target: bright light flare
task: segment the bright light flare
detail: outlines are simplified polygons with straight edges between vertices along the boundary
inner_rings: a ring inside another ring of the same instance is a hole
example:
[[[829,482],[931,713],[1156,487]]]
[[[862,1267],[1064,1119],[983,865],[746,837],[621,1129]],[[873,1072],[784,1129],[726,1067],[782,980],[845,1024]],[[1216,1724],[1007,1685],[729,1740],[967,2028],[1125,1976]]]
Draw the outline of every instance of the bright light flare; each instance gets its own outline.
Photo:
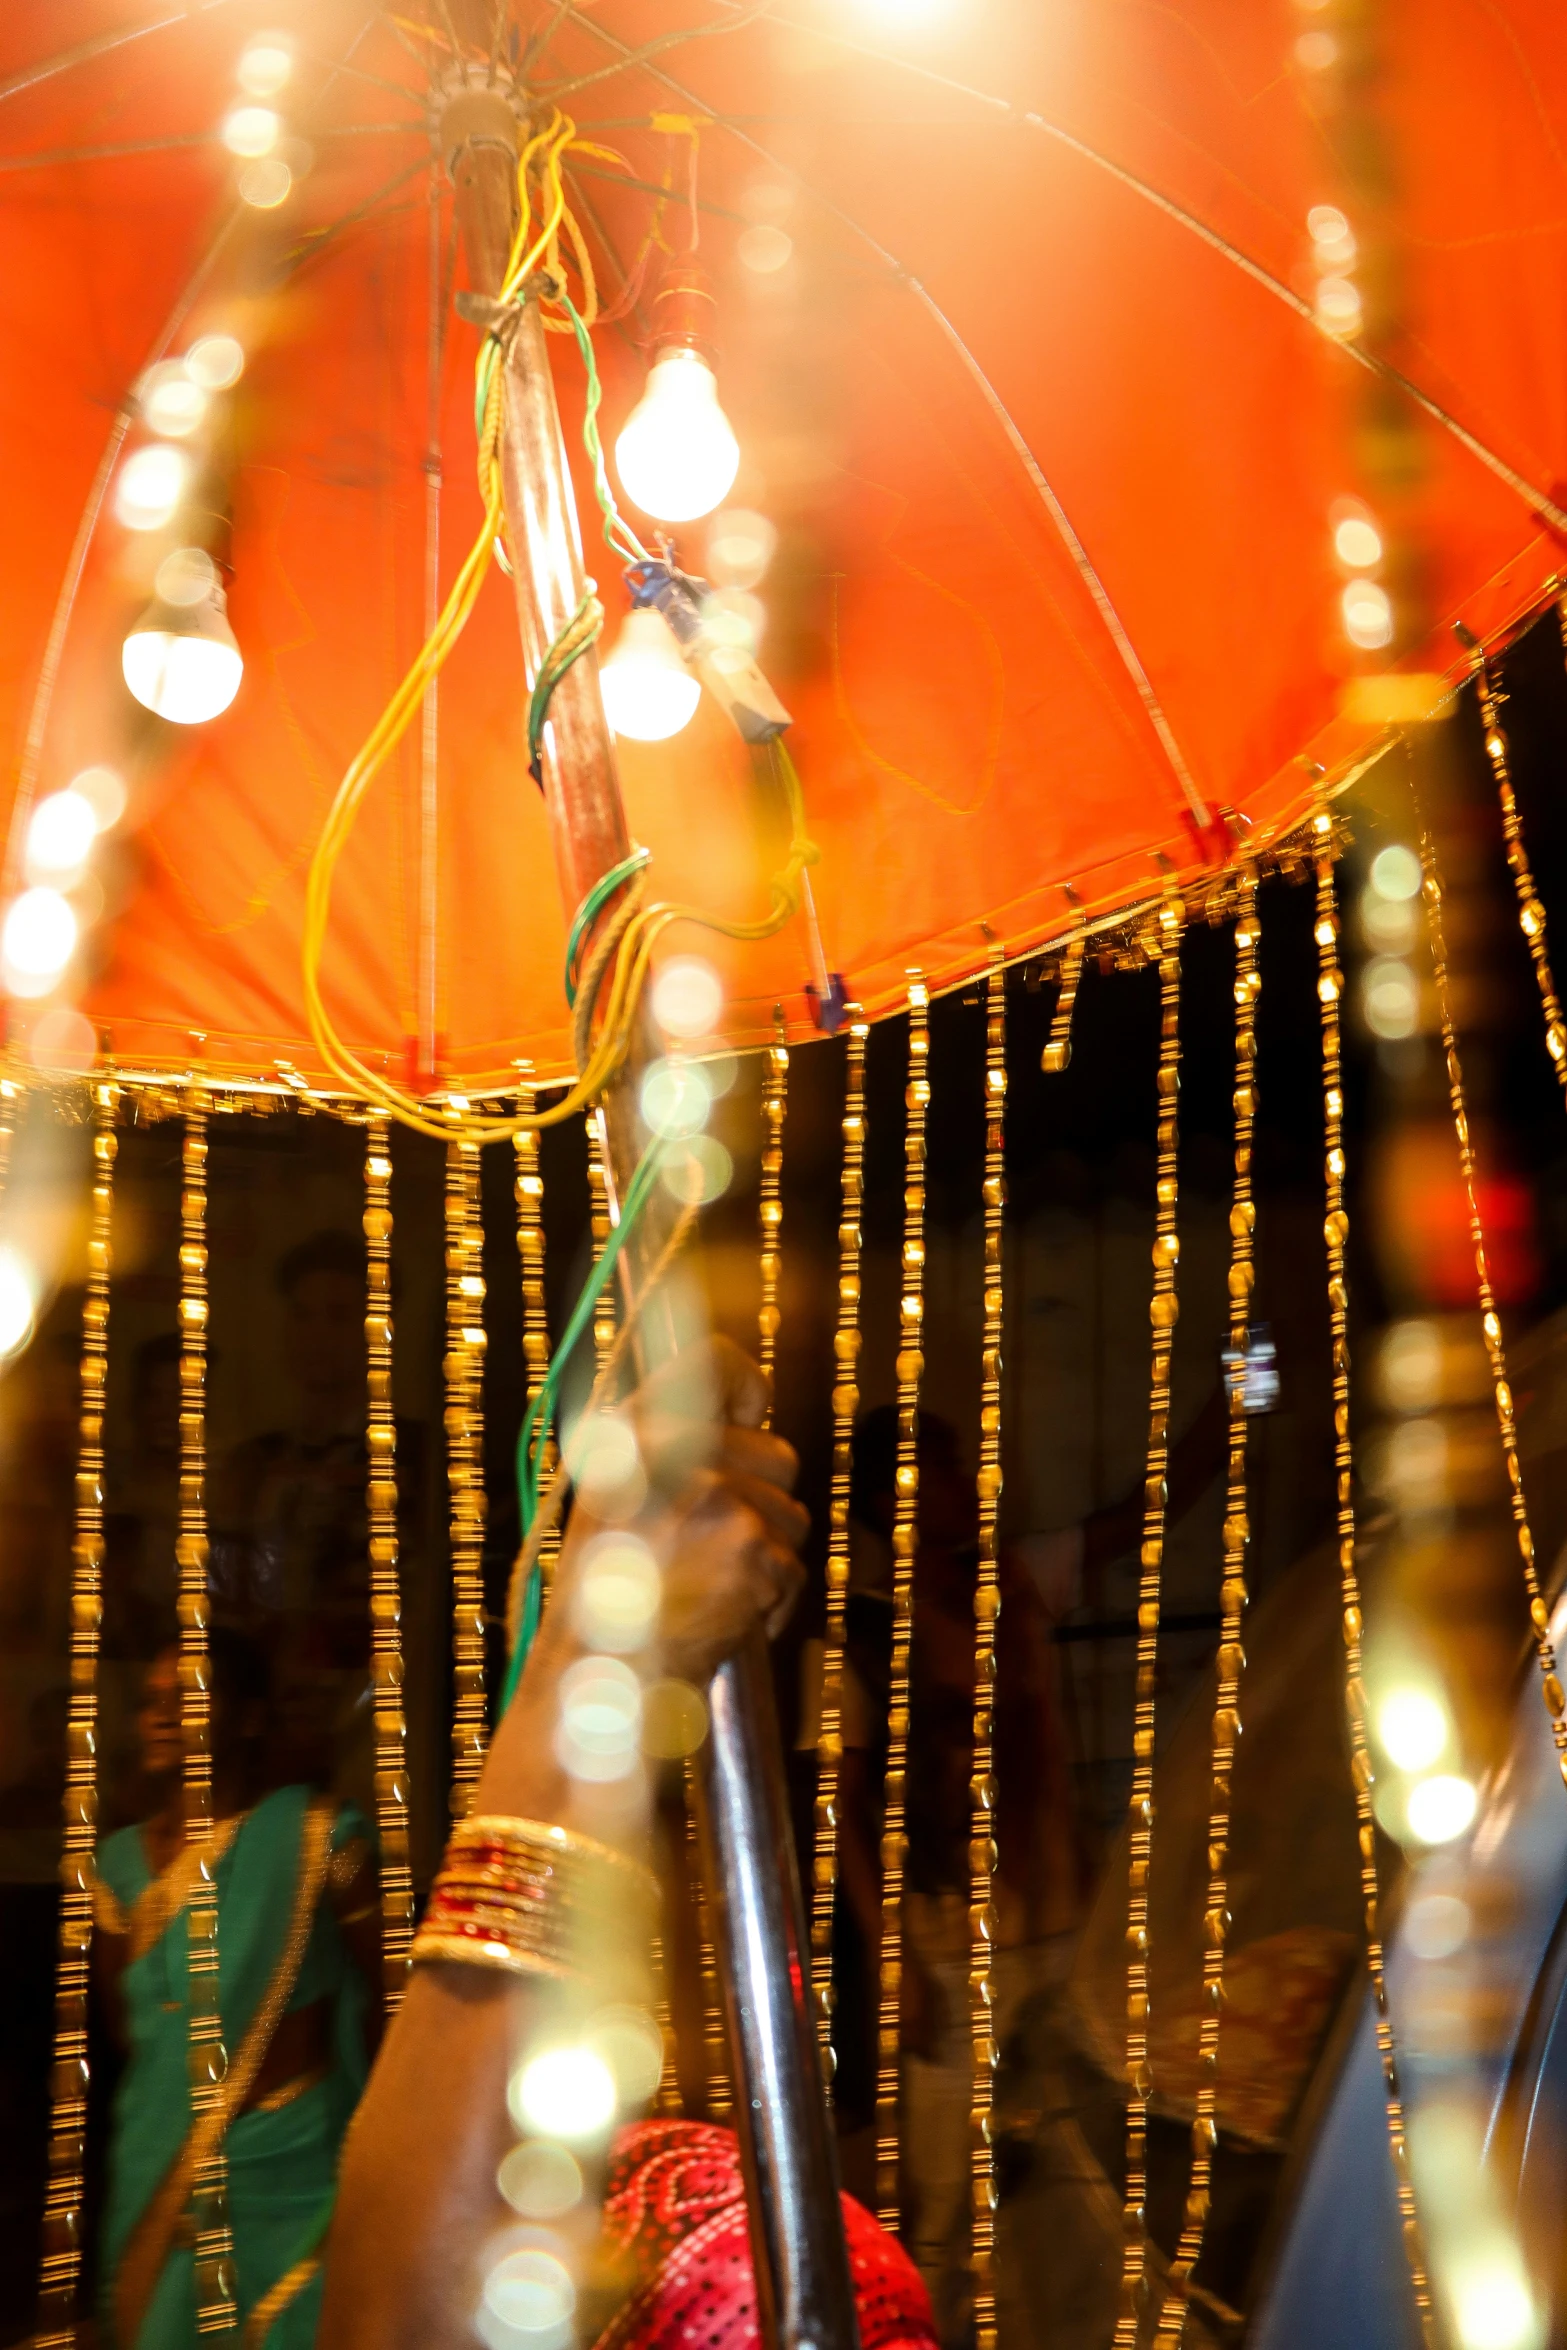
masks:
[[[651,992],[654,1018],[665,1033],[688,1041],[708,1036],[718,1025],[724,1002],[722,982],[711,964],[698,956],[677,956],[662,965]]]
[[[35,886],[24,890],[13,902],[0,929],[0,962],[10,992],[23,997],[43,995],[53,986],[75,950],[78,937],[78,920],[68,900],[55,887]]]
[[[198,429],[206,412],[209,397],[201,384],[193,379],[182,361],[167,361],[150,370],[139,389],[138,397],[142,415],[151,431],[175,440],[189,437]]]
[[[1455,2330],[1462,2350],[1532,2350],[1539,2339],[1539,2319],[1518,2252],[1513,2245],[1499,2243],[1456,2264],[1452,2284]]]
[[[1425,1412],[1435,1406],[1441,1398],[1443,1355],[1441,1335],[1436,1323],[1413,1317],[1391,1325],[1384,1337],[1380,1353],[1381,1380],[1386,1401],[1398,1412]]]
[[[190,475],[190,462],[182,450],[163,443],[153,443],[136,450],[121,469],[115,492],[115,513],[125,527],[142,532],[161,529],[168,523],[186,490]]]
[[[1434,1893],[1418,1897],[1406,1912],[1403,1937],[1414,1955],[1426,1961],[1439,1961],[1455,1954],[1465,1943],[1471,1930],[1472,1918],[1468,1905],[1456,1895]]]
[[[28,1037],[28,1057],[41,1073],[53,1075],[86,1075],[97,1060],[98,1036],[92,1024],[79,1010],[63,1005],[48,1010],[39,1019]]]
[[[579,2204],[583,2193],[582,2172],[574,2157],[563,2147],[543,2139],[513,2147],[498,2167],[497,2186],[505,2199],[522,2217],[542,2221],[559,2217]]]
[[[700,682],[686,667],[673,634],[662,614],[649,607],[628,613],[600,678],[606,714],[614,734],[634,741],[669,740],[691,722],[700,699]]]
[[[715,1138],[700,1133],[668,1148],[660,1165],[660,1178],[668,1191],[683,1205],[706,1205],[725,1194],[733,1177],[733,1158],[725,1146]]]
[[[185,364],[186,372],[196,384],[209,393],[229,389],[238,381],[244,369],[245,355],[241,344],[231,335],[217,333],[199,338],[186,354]]]
[[[1362,978],[1362,1001],[1366,1024],[1374,1035],[1386,1041],[1397,1041],[1414,1035],[1419,1029],[1419,989],[1413,970],[1406,962],[1394,957],[1380,956],[1367,965]]]
[[[1381,535],[1369,517],[1362,514],[1347,514],[1339,520],[1334,531],[1334,550],[1339,562],[1350,570],[1369,570],[1382,560],[1384,550]]]
[[[122,649],[122,671],[127,686],[138,702],[161,718],[179,725],[203,724],[217,717],[233,703],[243,678],[243,659],[227,618],[225,597],[213,566],[187,599],[186,588],[195,578],[197,565],[210,562],[199,549],[189,549],[168,560],[186,567],[170,577],[180,591],[178,599],[159,598],[128,633]],[[160,567],[160,583],[168,567]]]
[[[663,2070],[663,2037],[653,2016],[631,2005],[617,2005],[600,2010],[589,2022],[584,2037],[585,2045],[605,2062],[615,2083],[618,2104],[623,2108],[643,2103],[656,2091]]]
[[[237,158],[258,159],[270,155],[282,134],[282,119],[274,109],[261,105],[244,105],[234,109],[223,122],[221,134],[224,144]]]
[[[1405,1810],[1411,1835],[1419,1842],[1433,1847],[1450,1842],[1463,1835],[1473,1823],[1478,1807],[1477,1791],[1469,1780],[1455,1774],[1437,1774],[1418,1782],[1410,1791]]]
[[[0,1359],[9,1359],[25,1346],[33,1333],[38,1301],[38,1285],[33,1268],[11,1244],[0,1244]]]
[[[507,2253],[487,2276],[482,2297],[487,2308],[505,2329],[526,2338],[559,2336],[568,2325],[576,2305],[575,2287],[566,2266],[553,2254],[535,2246]]]
[[[1404,844],[1392,844],[1379,852],[1372,862],[1369,875],[1369,886],[1380,895],[1393,901],[1411,901],[1420,893],[1423,872],[1417,854]]]
[[[1359,290],[1352,279],[1337,274],[1321,277],[1316,290],[1315,313],[1318,324],[1335,337],[1347,339],[1359,334],[1363,321],[1363,305]]]
[[[240,87],[251,97],[262,100],[274,97],[288,82],[292,74],[294,61],[292,44],[287,35],[280,33],[265,33],[252,38],[240,56],[236,70],[236,79]]]
[[[616,465],[627,495],[644,513],[667,522],[688,522],[710,513],[722,503],[738,473],[740,453],[736,437],[718,401],[714,372],[696,352],[683,348],[665,352],[651,368],[646,389],[615,444]]]
[[[687,1140],[700,1132],[711,1110],[712,1089],[701,1066],[689,1062],[665,1059],[652,1064],[643,1081],[640,1105],[643,1119],[651,1134],[667,1140]]]
[[[1356,578],[1346,584],[1341,597],[1341,609],[1345,631],[1352,643],[1364,650],[1381,650],[1391,643],[1394,633],[1393,607],[1386,591],[1372,579]]]
[[[255,209],[276,209],[286,201],[292,189],[294,176],[288,164],[277,156],[246,162],[236,176],[236,187],[243,201]]]
[[[556,1741],[557,1758],[571,1775],[587,1783],[608,1784],[625,1778],[635,1766],[639,1752],[641,1720],[641,1689],[636,1674],[616,1657],[597,1655],[580,1659],[566,1670],[560,1682],[560,1716]]]
[[[577,1421],[567,1441],[566,1456],[572,1479],[586,1508],[597,1516],[614,1519],[633,1517],[647,1495],[647,1481],[636,1436],[628,1420],[612,1412],[600,1412]]]
[[[614,2119],[616,2108],[615,2076],[603,2055],[591,2047],[566,2045],[547,2049],[532,2057],[511,2080],[507,2099],[515,2122],[542,2138],[553,2138],[571,2145],[588,2143],[602,2136]]]
[[[79,790],[67,788],[49,794],[36,804],[27,829],[25,854],[29,879],[46,879],[75,874],[85,863],[98,832],[97,812],[89,799]]]
[[[785,229],[773,223],[755,223],[741,232],[736,242],[737,255],[746,268],[757,275],[771,276],[786,267],[793,255],[793,240]]]
[[[1424,1771],[1439,1758],[1448,1741],[1450,1727],[1446,1709],[1437,1694],[1411,1685],[1389,1691],[1376,1710],[1377,1737],[1390,1760],[1400,1769],[1411,1772]]]
[[[662,1589],[658,1567],[648,1546],[634,1535],[608,1534],[595,1537],[583,1555],[581,1576],[574,1595],[573,1617],[580,1636],[598,1650],[617,1655],[634,1654],[648,1643],[657,1621]]]
[[[707,571],[718,588],[753,589],[765,574],[777,548],[777,529],[766,517],[748,508],[729,508],[715,515],[709,530],[706,559]]]

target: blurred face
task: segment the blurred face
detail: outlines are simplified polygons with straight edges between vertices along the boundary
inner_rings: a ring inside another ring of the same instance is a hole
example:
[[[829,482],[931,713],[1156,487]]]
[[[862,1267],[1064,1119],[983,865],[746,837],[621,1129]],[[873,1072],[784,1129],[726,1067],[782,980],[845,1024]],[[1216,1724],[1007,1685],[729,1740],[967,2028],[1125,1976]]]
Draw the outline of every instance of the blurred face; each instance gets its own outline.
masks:
[[[164,1778],[181,1769],[184,1753],[177,1651],[171,1648],[154,1659],[147,1669],[138,1724],[143,1766],[150,1778]]]
[[[333,1271],[318,1271],[298,1279],[285,1301],[285,1330],[291,1368],[305,1395],[336,1399],[362,1387],[365,1375],[363,1320],[366,1299],[353,1277]]]
[[[146,1371],[142,1388],[137,1400],[138,1439],[143,1452],[160,1457],[173,1457],[179,1450],[180,1385],[178,1364],[171,1362],[159,1362]]]

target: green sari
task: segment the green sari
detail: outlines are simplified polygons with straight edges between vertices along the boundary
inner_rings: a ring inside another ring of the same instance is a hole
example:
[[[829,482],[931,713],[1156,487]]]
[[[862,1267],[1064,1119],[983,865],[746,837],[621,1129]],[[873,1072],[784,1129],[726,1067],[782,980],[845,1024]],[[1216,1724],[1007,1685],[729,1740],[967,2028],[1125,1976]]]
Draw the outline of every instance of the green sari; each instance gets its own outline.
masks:
[[[228,2213],[234,2244],[240,2338],[256,2305],[268,2300],[267,2350],[310,2350],[322,2295],[319,2272],[284,2288],[333,2192],[340,2143],[364,2082],[363,1989],[322,1892],[331,1857],[367,1835],[364,1820],[350,1809],[333,1815],[297,1785],[276,1791],[216,1836],[220,1998],[231,2094],[241,2104],[281,2015],[325,1998],[333,2002],[332,2064],[232,2120],[224,2136]],[[114,2350],[191,2350],[196,2341],[194,2262],[181,2166],[192,2124],[187,2068],[190,2025],[185,1901],[191,1864],[184,1854],[154,1884],[139,1827],[106,1839],[97,1858],[104,1922],[130,1934],[132,1951],[121,1978],[129,2054],[113,2107],[103,2248],[103,2316]]]

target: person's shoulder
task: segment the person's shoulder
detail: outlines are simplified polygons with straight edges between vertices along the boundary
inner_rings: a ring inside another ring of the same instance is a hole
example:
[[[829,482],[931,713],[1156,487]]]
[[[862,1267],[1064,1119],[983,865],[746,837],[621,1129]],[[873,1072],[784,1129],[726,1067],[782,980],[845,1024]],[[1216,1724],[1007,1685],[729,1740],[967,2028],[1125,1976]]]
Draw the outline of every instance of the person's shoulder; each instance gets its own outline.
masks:
[[[141,1827],[134,1825],[116,1831],[104,1839],[97,1848],[94,1864],[99,1883],[121,1902],[134,1901],[148,1880],[148,1871]]]

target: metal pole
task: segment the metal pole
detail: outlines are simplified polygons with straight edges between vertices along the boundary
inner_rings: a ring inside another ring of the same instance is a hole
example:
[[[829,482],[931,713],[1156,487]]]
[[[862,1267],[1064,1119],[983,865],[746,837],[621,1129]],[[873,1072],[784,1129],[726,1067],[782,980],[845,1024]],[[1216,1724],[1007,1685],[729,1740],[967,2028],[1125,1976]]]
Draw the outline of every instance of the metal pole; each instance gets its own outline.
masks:
[[[743,2159],[762,2337],[769,2350],[857,2350],[858,2334],[839,2198],[834,2144],[825,2108],[808,1989],[808,1954],[765,1646],[761,1636],[721,1669],[712,1684],[703,1829],[707,1874],[715,1890],[736,2125]],[[583,556],[544,331],[536,303],[527,304],[509,339],[501,467],[523,647],[529,678],[584,594]],[[570,912],[630,846],[595,658],[591,653],[568,670],[552,700],[543,756],[545,791],[563,901]],[[441,124],[474,291],[493,297],[499,288],[513,230],[518,125],[510,100],[498,88],[469,85],[452,92]],[[640,1150],[636,1100],[649,1046],[637,1050],[605,1101],[606,1164],[621,1197]],[[650,1219],[645,1245],[657,1248],[659,1232]]]

